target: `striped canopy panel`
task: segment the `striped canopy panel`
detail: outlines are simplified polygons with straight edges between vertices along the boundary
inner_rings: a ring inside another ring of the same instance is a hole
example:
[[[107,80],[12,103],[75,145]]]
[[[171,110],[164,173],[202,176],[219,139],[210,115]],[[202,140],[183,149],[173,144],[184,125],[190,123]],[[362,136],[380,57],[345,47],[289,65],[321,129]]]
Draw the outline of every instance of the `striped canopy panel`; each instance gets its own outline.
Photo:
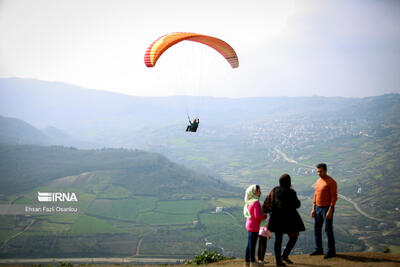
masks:
[[[222,40],[217,38],[201,34],[181,32],[176,32],[178,33],[173,33],[164,35],[157,39],[150,45],[146,51],[144,59],[145,65],[148,67],[154,67],[156,63],[159,58],[167,49],[176,44],[180,42],[185,40],[197,42],[205,44],[219,52],[228,62],[232,68],[237,68],[239,64],[237,55],[235,51],[229,44]]]

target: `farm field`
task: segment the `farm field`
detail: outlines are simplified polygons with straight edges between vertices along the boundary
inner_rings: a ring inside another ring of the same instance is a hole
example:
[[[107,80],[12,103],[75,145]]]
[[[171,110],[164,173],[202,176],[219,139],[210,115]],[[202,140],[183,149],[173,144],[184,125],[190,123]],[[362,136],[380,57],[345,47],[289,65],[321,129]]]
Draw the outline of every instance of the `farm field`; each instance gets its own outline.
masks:
[[[241,254],[241,245],[244,234],[244,230],[239,221],[243,220],[239,211],[234,215],[225,211],[218,214],[214,212],[217,205],[235,213],[235,209],[242,210],[242,199],[232,197],[203,199],[173,200],[165,200],[150,196],[130,195],[120,195],[123,190],[112,190],[105,195],[103,189],[94,194],[87,190],[72,187],[78,196],[80,202],[71,204],[79,210],[79,214],[64,214],[17,216],[2,216],[0,239],[8,248],[3,256],[12,257],[17,255],[32,256],[36,251],[43,250],[48,254],[67,251],[69,256],[95,255],[100,251],[105,251],[107,256],[114,256],[123,254],[129,256],[158,256],[179,255],[189,258],[205,249],[206,245],[214,249],[224,249],[226,253],[233,255]],[[33,202],[38,190],[49,192],[49,188],[42,187],[18,195],[10,196],[10,200],[17,199],[12,203],[20,205]],[[31,244],[37,242],[35,249],[31,249],[22,253],[17,247],[23,244]],[[127,242],[132,245],[128,254],[126,249],[121,249]],[[88,240],[87,244],[82,247],[81,240]]]
[[[63,250],[68,252],[71,257],[78,257],[84,255],[97,255],[101,250],[109,257],[118,255],[152,257],[168,257],[172,255],[189,258],[205,249],[216,250],[230,256],[242,257],[244,243],[247,238],[247,233],[244,227],[243,206],[243,197],[214,197],[206,199],[183,199],[169,200],[161,199],[155,196],[146,196],[129,194],[119,187],[111,186],[112,190],[106,193],[107,184],[103,184],[95,193],[86,188],[70,187],[79,197],[79,202],[74,204],[79,208],[79,214],[58,214],[50,215],[18,216],[14,219],[10,216],[5,216],[0,231],[0,240],[11,247],[4,256],[12,257],[22,252],[15,247],[38,242],[36,249],[23,252],[26,257],[32,256],[39,248],[50,254]],[[307,231],[301,234],[298,241],[298,253],[311,250],[313,246],[313,220],[308,216],[312,201],[312,190],[311,185],[316,181],[316,176],[299,176],[293,175],[294,188],[306,195],[299,195],[302,202],[302,206],[299,211],[303,218]],[[338,206],[340,213],[337,219],[338,225],[336,229],[339,244],[344,247],[348,247],[347,229],[340,225],[349,221],[358,222],[359,220],[353,206],[339,199]],[[34,199],[38,190],[47,191],[50,187],[42,187],[19,195],[9,196],[10,201],[19,204],[29,203]],[[276,185],[275,179],[266,178],[264,184],[260,183],[263,189],[262,201],[268,193],[270,189]],[[361,241],[352,241],[350,249],[364,249]],[[78,244],[83,240],[87,240],[88,244],[84,246]],[[216,213],[216,207],[223,207],[222,212]],[[130,249],[125,248],[125,244],[130,244]],[[77,247],[83,248],[78,251]]]

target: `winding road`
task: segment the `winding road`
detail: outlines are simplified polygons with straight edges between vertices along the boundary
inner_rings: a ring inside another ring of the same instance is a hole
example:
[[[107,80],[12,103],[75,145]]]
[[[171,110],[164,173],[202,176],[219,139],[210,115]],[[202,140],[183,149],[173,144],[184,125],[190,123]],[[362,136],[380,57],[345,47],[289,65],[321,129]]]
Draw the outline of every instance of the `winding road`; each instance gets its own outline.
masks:
[[[362,211],[358,205],[358,204],[348,197],[344,196],[345,195],[338,194],[338,197],[346,201],[350,202],[359,213],[368,218],[374,220],[382,222],[386,221],[385,220],[373,217],[369,215],[363,211]]]
[[[359,205],[350,198],[345,196],[341,194],[338,194],[338,197],[352,204],[355,209],[362,215],[370,219],[377,221],[384,222],[385,220],[377,218],[374,217],[369,215],[365,212],[360,209]],[[293,159],[290,158],[285,154],[276,146],[274,149],[277,153],[283,157],[283,159],[284,159],[289,162],[308,167],[313,168],[313,166],[311,166],[299,163]],[[314,187],[314,184],[311,186]]]

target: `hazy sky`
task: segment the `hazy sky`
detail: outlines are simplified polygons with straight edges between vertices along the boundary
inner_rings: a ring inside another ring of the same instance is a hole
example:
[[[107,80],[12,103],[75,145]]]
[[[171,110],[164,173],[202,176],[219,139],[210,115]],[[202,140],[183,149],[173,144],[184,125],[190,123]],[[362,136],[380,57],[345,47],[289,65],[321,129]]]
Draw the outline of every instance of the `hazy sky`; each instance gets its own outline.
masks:
[[[184,94],[235,97],[258,96],[308,96],[312,95],[360,97],[394,92],[400,94],[400,1],[371,0],[325,1],[209,0],[194,1],[186,0],[155,0],[149,1],[119,0],[0,0],[0,77],[22,77],[65,82],[89,88],[114,91],[134,95],[154,96]],[[180,31],[194,32],[215,36],[228,42],[238,53],[240,65],[238,69],[232,69],[222,56],[209,47],[192,42],[183,42],[168,50],[159,60],[155,68],[147,68],[143,61],[144,53],[150,43],[163,34]]]

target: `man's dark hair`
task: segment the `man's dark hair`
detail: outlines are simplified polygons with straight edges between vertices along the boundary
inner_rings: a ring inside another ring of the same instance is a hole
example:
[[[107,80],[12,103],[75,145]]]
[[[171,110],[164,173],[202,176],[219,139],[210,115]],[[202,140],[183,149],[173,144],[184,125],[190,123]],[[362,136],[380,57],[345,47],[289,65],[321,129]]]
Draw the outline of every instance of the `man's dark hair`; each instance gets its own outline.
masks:
[[[327,168],[327,165],[324,163],[319,163],[317,166],[318,169],[324,169],[326,172]]]
[[[260,186],[258,185],[256,185],[256,190],[259,190],[260,188]]]
[[[283,174],[279,179],[279,183],[281,187],[286,188],[290,188],[291,186],[291,178],[289,174]]]

